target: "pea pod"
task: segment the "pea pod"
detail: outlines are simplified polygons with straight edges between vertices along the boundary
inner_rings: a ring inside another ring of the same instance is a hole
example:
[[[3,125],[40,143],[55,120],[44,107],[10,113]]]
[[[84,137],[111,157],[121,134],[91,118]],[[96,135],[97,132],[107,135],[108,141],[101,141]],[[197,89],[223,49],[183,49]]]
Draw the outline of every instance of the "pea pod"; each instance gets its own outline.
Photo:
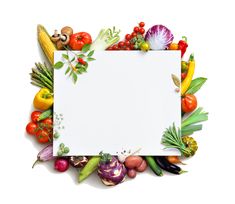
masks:
[[[152,170],[157,176],[163,176],[163,173],[161,169],[157,164],[154,159],[154,157],[150,156],[145,156],[145,158],[149,166]]]
[[[44,120],[45,119],[51,116],[52,116],[52,109],[49,109],[41,113],[38,119],[38,121]]]
[[[98,167],[98,165],[100,161],[101,157],[99,156],[93,156],[88,162],[85,166],[81,171],[78,177],[78,179],[79,183],[83,181],[84,180],[95,171]]]

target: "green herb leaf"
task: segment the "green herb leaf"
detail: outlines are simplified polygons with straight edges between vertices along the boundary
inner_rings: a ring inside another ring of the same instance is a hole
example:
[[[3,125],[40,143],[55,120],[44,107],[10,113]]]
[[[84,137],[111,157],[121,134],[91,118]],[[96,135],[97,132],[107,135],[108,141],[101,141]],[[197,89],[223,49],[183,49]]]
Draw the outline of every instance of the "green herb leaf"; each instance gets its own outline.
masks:
[[[75,58],[74,56],[71,61],[72,63],[75,59]]]
[[[94,50],[93,50],[89,52],[87,56],[90,57],[94,54]]]
[[[186,92],[186,94],[195,94],[202,86],[205,82],[206,82],[207,78],[206,78],[201,77],[197,78],[193,80],[192,81],[189,88]]]
[[[70,67],[68,65],[67,71],[66,69],[65,75],[68,74],[69,70],[70,72]]]
[[[190,125],[182,128],[181,131],[181,136],[191,135],[192,134],[196,131],[198,131],[202,130],[202,124],[198,124],[200,125]]]
[[[82,52],[85,53],[90,49],[91,44],[85,44],[82,49]]]
[[[94,58],[88,57],[87,59],[88,63],[90,61],[94,61],[96,59]]]
[[[77,79],[77,74],[73,72],[72,76],[74,81],[74,83],[76,83],[78,78]]]
[[[58,61],[54,66],[55,69],[61,69],[63,67],[64,63],[60,61]]]
[[[83,54],[78,54],[77,57],[82,58],[86,56]]]
[[[66,54],[62,54],[62,57],[67,60],[69,59],[69,56]]]
[[[180,81],[178,77],[176,75],[172,74],[171,75],[172,79],[176,87],[177,86],[179,89],[180,87]]]

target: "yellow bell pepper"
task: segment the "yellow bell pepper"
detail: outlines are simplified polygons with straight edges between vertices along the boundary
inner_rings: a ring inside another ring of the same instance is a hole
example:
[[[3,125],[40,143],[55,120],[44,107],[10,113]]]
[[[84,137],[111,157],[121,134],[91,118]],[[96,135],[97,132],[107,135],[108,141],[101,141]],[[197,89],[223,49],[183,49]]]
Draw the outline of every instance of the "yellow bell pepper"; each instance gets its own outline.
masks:
[[[53,96],[49,89],[45,88],[41,88],[39,92],[35,95],[33,103],[35,108],[38,109],[42,110],[46,110],[50,108],[53,104]]]
[[[186,77],[181,84],[181,96],[183,96],[188,89],[191,83],[194,73],[195,69],[195,66],[194,55],[192,54],[191,53],[188,65],[188,72]]]

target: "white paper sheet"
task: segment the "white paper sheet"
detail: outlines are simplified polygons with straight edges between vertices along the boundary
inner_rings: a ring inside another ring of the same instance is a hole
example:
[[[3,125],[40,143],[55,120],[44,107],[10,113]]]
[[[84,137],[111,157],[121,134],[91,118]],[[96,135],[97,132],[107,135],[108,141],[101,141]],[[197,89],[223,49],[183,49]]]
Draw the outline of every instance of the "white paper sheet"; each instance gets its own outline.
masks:
[[[181,69],[180,64],[181,60],[179,51],[150,51],[146,53],[138,51],[96,51],[93,57],[97,60],[89,62],[88,72],[78,76],[78,80],[75,85],[70,77],[65,76],[66,66],[59,70],[54,70],[54,112],[58,114],[63,114],[63,120],[61,124],[64,128],[56,129],[59,131],[60,137],[54,140],[54,155],[57,154],[59,144],[62,143],[69,147],[70,151],[68,155],[96,155],[101,151],[116,155],[123,151],[133,151],[140,148],[139,155],[179,155],[178,150],[164,150],[161,144],[161,140],[164,130],[174,123],[179,127],[181,123],[181,115],[180,94],[175,91],[175,87],[170,74],[174,74],[180,78]],[[61,61],[63,51],[59,51],[54,53],[54,62]]]

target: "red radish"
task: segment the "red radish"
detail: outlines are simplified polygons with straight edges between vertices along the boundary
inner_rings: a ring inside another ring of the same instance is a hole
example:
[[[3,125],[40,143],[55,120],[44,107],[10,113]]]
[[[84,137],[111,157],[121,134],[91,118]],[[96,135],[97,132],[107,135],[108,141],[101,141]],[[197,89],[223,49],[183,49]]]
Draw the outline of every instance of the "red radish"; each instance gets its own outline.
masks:
[[[69,166],[69,163],[67,159],[62,158],[58,158],[57,160],[56,158],[54,165],[54,169],[60,172],[64,172],[68,170]]]

